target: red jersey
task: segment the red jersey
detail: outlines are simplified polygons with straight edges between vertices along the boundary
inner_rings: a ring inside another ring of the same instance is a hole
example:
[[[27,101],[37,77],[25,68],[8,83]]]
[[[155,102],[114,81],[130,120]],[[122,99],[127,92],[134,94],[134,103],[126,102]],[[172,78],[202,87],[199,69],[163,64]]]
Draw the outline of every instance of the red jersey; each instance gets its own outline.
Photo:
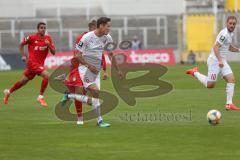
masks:
[[[45,42],[45,40],[48,40],[53,48],[55,48],[55,47],[51,38],[49,35],[45,35],[43,38],[38,36],[38,34],[33,34],[23,39],[23,41],[21,43],[25,45],[28,45],[28,63],[32,63],[43,66],[49,50]]]

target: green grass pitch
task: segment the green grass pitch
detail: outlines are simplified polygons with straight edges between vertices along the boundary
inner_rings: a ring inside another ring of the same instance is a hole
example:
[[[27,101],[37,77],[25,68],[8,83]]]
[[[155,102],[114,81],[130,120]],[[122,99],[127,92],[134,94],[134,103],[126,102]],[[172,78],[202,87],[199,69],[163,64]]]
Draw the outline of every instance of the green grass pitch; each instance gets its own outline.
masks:
[[[67,122],[59,120],[54,113],[54,106],[60,100],[61,95],[48,87],[45,95],[49,106],[48,108],[41,107],[36,101],[39,91],[41,79],[38,77],[12,95],[7,106],[3,105],[2,99],[4,94],[1,94],[0,111],[0,160],[86,160],[93,160],[97,159],[112,160],[120,160],[124,159],[139,160],[161,159],[174,160],[206,160],[210,159],[227,160],[237,160],[240,156],[239,144],[240,124],[240,112],[224,111],[225,97],[225,82],[220,77],[215,89],[209,90],[205,88],[192,77],[184,74],[185,70],[191,67],[190,65],[177,65],[168,67],[168,72],[161,78],[173,84],[174,88],[170,93],[157,97],[137,99],[137,104],[134,108],[129,106],[121,100],[117,108],[108,114],[104,116],[105,121],[113,125],[109,128],[98,128],[95,120],[88,121],[81,127],[77,126],[75,122]],[[145,115],[151,113],[156,113],[180,115],[185,115],[185,119],[176,120],[164,118],[160,120],[144,121],[144,119],[139,121],[133,118],[138,114]],[[9,72],[0,72],[0,90],[11,86],[15,81],[21,77],[22,71],[11,71]],[[220,124],[216,126],[209,125],[206,119],[206,115],[209,109],[218,109],[222,114],[222,119]],[[236,77],[236,82],[234,102],[240,106],[239,64],[233,63],[231,65]],[[112,86],[112,82],[109,78],[107,81],[101,81],[102,89],[109,91],[117,96]],[[206,75],[207,69],[205,64],[200,64],[200,70]],[[124,117],[127,113],[131,118]],[[85,105],[85,109],[90,108]]]

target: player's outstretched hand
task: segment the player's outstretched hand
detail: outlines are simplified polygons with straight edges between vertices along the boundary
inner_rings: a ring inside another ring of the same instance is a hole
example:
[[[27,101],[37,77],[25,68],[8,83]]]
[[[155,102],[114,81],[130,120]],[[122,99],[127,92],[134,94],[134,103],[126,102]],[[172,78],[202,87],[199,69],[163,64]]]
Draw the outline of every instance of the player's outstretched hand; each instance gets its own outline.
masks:
[[[219,67],[222,68],[223,68],[224,65],[222,61],[217,62],[219,63]]]
[[[26,56],[22,56],[21,59],[23,62],[26,62],[27,58]]]
[[[99,74],[97,73],[99,72],[96,67],[92,65],[88,65],[88,69],[95,74]]]
[[[108,79],[108,75],[107,72],[104,72],[103,75],[103,80],[107,80]]]
[[[45,43],[48,47],[50,44],[51,43],[47,40],[45,40]]]

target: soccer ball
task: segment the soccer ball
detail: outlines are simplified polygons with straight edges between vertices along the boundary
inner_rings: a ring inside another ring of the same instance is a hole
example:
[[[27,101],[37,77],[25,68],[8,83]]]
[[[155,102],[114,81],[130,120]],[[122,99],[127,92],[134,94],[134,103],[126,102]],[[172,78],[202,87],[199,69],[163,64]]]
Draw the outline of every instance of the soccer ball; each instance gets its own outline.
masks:
[[[207,119],[210,124],[215,125],[220,123],[221,115],[221,113],[217,110],[210,110],[207,114]]]

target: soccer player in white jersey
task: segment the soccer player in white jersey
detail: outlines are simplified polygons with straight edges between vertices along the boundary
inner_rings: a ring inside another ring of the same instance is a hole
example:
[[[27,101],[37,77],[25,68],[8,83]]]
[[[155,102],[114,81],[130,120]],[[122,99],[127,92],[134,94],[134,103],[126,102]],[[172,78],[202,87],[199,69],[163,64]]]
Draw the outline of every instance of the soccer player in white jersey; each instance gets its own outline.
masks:
[[[240,108],[238,108],[233,104],[232,100],[234,93],[235,80],[234,75],[229,65],[226,60],[226,57],[229,52],[229,51],[234,52],[240,52],[240,49],[235,47],[232,45],[233,37],[233,32],[237,23],[237,18],[234,16],[228,16],[227,21],[226,28],[222,29],[220,33],[218,35],[216,39],[216,41],[212,49],[207,61],[208,69],[208,76],[206,76],[202,74],[198,71],[198,67],[193,68],[186,71],[186,73],[191,75],[197,78],[205,87],[210,88],[214,88],[217,78],[219,74],[225,79],[227,83],[226,86],[226,103],[225,108],[228,110],[240,110]]]
[[[98,119],[97,124],[101,127],[109,127],[110,125],[109,123],[105,123],[100,113],[100,103],[99,99],[100,81],[100,74],[102,59],[102,54],[105,46],[109,43],[113,42],[112,37],[108,34],[110,30],[111,26],[111,19],[106,17],[102,17],[97,20],[97,29],[93,31],[87,33],[83,36],[81,40],[76,46],[76,48],[78,51],[77,55],[79,63],[80,63],[79,68],[79,72],[81,80],[82,80],[84,89],[85,89],[90,92],[93,97],[92,98],[85,95],[69,94],[65,94],[62,100],[60,101],[64,102],[68,100],[69,99],[73,99],[86,103],[91,104],[96,112]],[[119,72],[119,75],[121,78],[122,74],[120,70],[119,70],[118,66],[116,66]],[[115,58],[109,57],[113,60]],[[113,54],[109,54],[110,56]]]

